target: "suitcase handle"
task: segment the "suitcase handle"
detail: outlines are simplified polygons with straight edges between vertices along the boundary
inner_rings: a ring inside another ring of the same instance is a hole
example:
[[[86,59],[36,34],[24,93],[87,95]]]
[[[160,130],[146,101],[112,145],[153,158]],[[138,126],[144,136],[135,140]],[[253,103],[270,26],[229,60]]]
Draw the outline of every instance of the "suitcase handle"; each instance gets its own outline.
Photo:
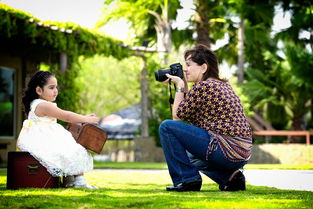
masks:
[[[29,174],[34,174],[38,172],[40,167],[38,164],[34,163],[31,163],[27,165],[28,173]]]

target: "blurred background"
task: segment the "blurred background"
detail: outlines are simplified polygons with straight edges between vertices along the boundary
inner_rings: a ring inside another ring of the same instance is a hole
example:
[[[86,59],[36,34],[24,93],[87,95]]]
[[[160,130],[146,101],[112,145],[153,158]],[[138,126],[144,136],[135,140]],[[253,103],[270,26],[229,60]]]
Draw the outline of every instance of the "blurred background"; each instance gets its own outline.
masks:
[[[30,75],[37,70],[48,70],[56,75],[60,84],[60,92],[57,102],[60,107],[83,114],[95,113],[102,119],[99,125],[111,129],[110,139],[105,146],[102,159],[127,161],[142,160],[163,161],[159,145],[158,128],[161,121],[171,118],[168,85],[155,81],[154,72],[159,69],[168,68],[170,64],[178,62],[184,64],[183,55],[184,51],[199,43],[207,45],[217,54],[220,64],[221,77],[228,79],[241,99],[254,132],[256,162],[263,161],[262,156],[275,162],[283,163],[286,157],[286,150],[290,149],[290,153],[303,153],[291,158],[298,160],[304,158],[303,162],[312,164],[311,132],[296,136],[291,132],[276,136],[269,135],[277,132],[265,132],[262,136],[258,131],[310,131],[313,127],[312,115],[313,111],[313,57],[312,53],[313,35],[313,6],[311,1],[279,0],[209,0],[65,0],[0,0],[0,161],[5,163],[7,151],[15,150],[16,141],[25,116],[22,110],[21,95]],[[277,148],[283,144],[289,147]],[[121,114],[126,110],[127,114]]]

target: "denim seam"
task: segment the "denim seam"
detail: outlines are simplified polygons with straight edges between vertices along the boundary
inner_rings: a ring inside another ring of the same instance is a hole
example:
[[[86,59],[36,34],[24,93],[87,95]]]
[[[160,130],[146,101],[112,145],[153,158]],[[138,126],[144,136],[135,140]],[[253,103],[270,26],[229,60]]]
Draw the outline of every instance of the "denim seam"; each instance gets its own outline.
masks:
[[[175,155],[173,148],[172,140],[170,140],[170,137],[168,132],[166,132],[167,137],[167,141],[169,142],[171,147],[170,151],[172,155],[172,156],[176,156]],[[180,166],[179,168],[179,172],[180,178],[182,176],[182,172]],[[183,182],[178,182],[178,184],[181,183]],[[173,160],[177,161],[175,158]],[[179,180],[182,181],[182,179]],[[175,184],[174,186],[176,186]]]
[[[199,135],[196,135],[187,131],[184,131],[187,129],[181,129],[176,127],[172,127],[171,126],[172,132],[177,131],[181,131],[183,133],[187,133],[191,135],[193,137],[197,137],[201,139],[205,139],[204,140],[208,138],[206,138],[201,136],[200,138]],[[190,179],[190,181],[194,181],[199,179]],[[179,168],[180,172],[180,176],[182,172],[181,173],[181,168]],[[186,182],[189,182],[189,178]],[[174,154],[172,151],[171,149],[172,154]],[[171,142],[171,145],[173,148],[172,144]],[[201,174],[200,177],[201,179]],[[167,134],[168,136],[168,133]]]

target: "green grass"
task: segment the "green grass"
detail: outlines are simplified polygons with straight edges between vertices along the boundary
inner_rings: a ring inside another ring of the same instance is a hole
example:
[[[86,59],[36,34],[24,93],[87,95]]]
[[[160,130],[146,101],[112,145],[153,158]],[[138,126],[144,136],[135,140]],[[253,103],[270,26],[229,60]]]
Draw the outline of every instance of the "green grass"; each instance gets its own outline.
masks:
[[[94,168],[103,168],[124,169],[167,169],[167,167],[166,163],[162,163],[162,162],[158,163],[150,162],[103,162],[95,161],[94,164]],[[248,169],[290,169],[294,170],[295,169],[300,170],[313,170],[313,165],[292,165],[272,164],[248,164],[243,168]]]
[[[104,162],[94,161],[94,168],[99,169],[101,168],[106,169],[111,169],[109,168],[116,169],[157,169],[166,170],[167,166],[165,162]],[[311,165],[292,165],[272,164],[248,164],[243,168],[248,169],[277,169],[308,170],[313,170],[313,164]],[[8,164],[2,163],[0,163],[0,168],[6,168]]]
[[[6,170],[0,170],[0,208],[12,209],[25,208],[60,208],[64,209],[79,208],[83,209],[94,208],[146,208],[166,209],[209,208],[273,208],[313,208],[313,192],[296,191],[288,190],[281,190],[273,188],[247,185],[247,191],[233,192],[223,192],[219,191],[217,185],[204,176],[201,192],[190,192],[178,193],[165,191],[165,187],[172,184],[170,178],[166,171],[158,171],[152,170],[148,171],[136,170],[131,171],[127,170],[96,170],[86,173],[86,178],[89,183],[97,186],[101,189],[96,190],[78,189],[32,189],[6,190]]]
[[[167,164],[162,162],[104,162],[94,161],[94,168],[101,168],[124,169],[163,169],[167,169]]]

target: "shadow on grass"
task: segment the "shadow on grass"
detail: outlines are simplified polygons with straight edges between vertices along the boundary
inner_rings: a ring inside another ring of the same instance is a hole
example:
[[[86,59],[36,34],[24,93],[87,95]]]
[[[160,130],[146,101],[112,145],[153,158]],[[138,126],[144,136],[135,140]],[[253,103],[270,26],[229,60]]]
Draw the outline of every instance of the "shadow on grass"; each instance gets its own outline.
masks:
[[[164,192],[147,190],[129,189],[125,190],[121,189],[116,190],[108,189],[102,189],[95,191],[77,190],[77,189],[69,191],[67,195],[62,194],[62,190],[57,189],[55,190],[49,189],[50,194],[36,190],[28,189],[21,191],[25,195],[7,195],[4,197],[0,197],[0,204],[1,208],[186,208],[199,207],[208,208],[220,205],[224,208],[228,206],[235,205],[244,201],[246,208],[255,208],[266,203],[272,207],[275,205],[279,208],[285,208],[299,206],[298,208],[309,208],[313,203],[306,201],[313,196],[304,195],[307,192],[294,192],[291,199],[289,191],[269,191],[264,189],[263,192],[258,191],[240,192],[228,192],[210,191],[178,193]],[[36,191],[37,195],[31,194]],[[301,199],[303,201],[300,205]]]
[[[120,188],[115,189],[109,188],[101,188],[97,190],[77,189],[32,189],[6,190],[5,185],[0,184],[0,208],[191,208],[195,207],[204,208],[208,208],[212,207],[219,208],[219,204],[222,208],[231,207],[240,203],[246,206],[241,208],[266,208],[264,204],[273,208],[287,208],[292,206],[292,208],[308,208],[312,206],[312,193],[310,192],[283,190],[265,187],[259,187],[248,185],[247,191],[233,192],[222,192],[216,189],[216,185],[212,184],[206,184],[200,192],[185,192],[181,193],[173,192],[166,192],[163,186],[161,189],[160,186],[155,184],[149,184],[145,185],[139,184],[128,184],[126,189]]]

